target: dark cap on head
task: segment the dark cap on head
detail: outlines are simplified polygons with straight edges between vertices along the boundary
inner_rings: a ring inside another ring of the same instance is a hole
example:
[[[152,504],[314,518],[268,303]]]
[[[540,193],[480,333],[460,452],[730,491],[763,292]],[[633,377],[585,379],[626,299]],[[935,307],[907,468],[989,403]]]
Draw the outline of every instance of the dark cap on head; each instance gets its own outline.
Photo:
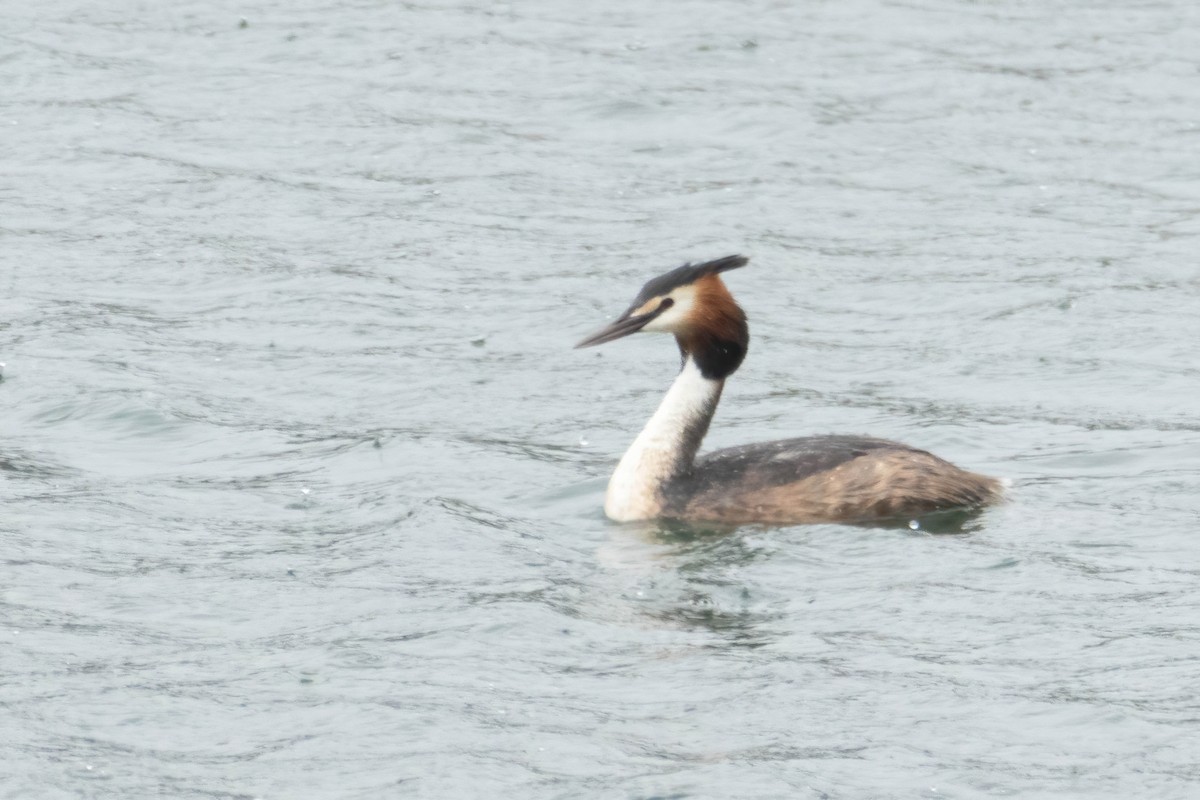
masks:
[[[742,267],[748,264],[749,259],[741,255],[733,255],[696,265],[686,264],[652,279],[645,284],[631,305],[637,307],[654,297],[661,296],[680,286],[688,285],[705,276],[714,274]]]

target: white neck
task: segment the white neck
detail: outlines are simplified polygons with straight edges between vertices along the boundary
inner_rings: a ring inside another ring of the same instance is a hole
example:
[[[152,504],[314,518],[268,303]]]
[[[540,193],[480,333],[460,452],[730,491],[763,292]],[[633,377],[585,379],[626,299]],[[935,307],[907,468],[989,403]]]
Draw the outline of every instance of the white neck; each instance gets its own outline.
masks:
[[[622,521],[653,518],[661,515],[663,508],[661,489],[668,481],[690,469],[720,397],[724,381],[705,378],[692,359],[688,356],[681,371],[654,414],[620,461],[608,485],[604,510],[611,519]]]

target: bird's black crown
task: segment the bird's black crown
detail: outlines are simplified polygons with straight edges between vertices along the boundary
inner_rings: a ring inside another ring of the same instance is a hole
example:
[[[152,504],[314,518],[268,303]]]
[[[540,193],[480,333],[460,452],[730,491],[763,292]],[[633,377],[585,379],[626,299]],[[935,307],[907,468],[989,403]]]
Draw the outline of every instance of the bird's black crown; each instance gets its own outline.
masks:
[[[653,298],[665,295],[677,287],[688,285],[703,277],[742,267],[748,264],[749,258],[739,255],[733,255],[696,265],[685,264],[648,281],[643,287],[631,307],[638,307]]]

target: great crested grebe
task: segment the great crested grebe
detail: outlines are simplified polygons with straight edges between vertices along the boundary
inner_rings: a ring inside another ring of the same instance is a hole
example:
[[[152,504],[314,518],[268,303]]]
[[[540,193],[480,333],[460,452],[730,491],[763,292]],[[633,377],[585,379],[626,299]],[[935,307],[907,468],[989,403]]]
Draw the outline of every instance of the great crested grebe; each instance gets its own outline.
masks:
[[[749,336],[746,316],[718,275],[749,263],[744,256],[730,256],[698,265],[686,264],[647,282],[626,311],[616,321],[580,342],[577,347],[598,345],[640,331],[673,333],[682,356],[682,369],[649,422],[623,456],[608,484],[604,512],[616,522],[659,518],[732,523],[790,523],[858,521],[923,514],[939,510],[978,507],[999,500],[1004,486],[999,480],[963,470],[927,452],[888,440],[846,435],[827,435],[782,440],[718,450],[696,460],[696,454],[713,418],[726,378],[736,371],[746,355]]]

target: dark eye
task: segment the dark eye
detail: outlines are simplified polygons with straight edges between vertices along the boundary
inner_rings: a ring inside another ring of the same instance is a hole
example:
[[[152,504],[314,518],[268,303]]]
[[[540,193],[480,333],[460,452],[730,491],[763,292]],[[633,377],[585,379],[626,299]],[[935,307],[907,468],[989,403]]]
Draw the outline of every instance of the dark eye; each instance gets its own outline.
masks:
[[[660,304],[659,309],[660,312],[664,311],[670,308],[674,305],[674,300],[669,297],[668,298],[664,298]]]

